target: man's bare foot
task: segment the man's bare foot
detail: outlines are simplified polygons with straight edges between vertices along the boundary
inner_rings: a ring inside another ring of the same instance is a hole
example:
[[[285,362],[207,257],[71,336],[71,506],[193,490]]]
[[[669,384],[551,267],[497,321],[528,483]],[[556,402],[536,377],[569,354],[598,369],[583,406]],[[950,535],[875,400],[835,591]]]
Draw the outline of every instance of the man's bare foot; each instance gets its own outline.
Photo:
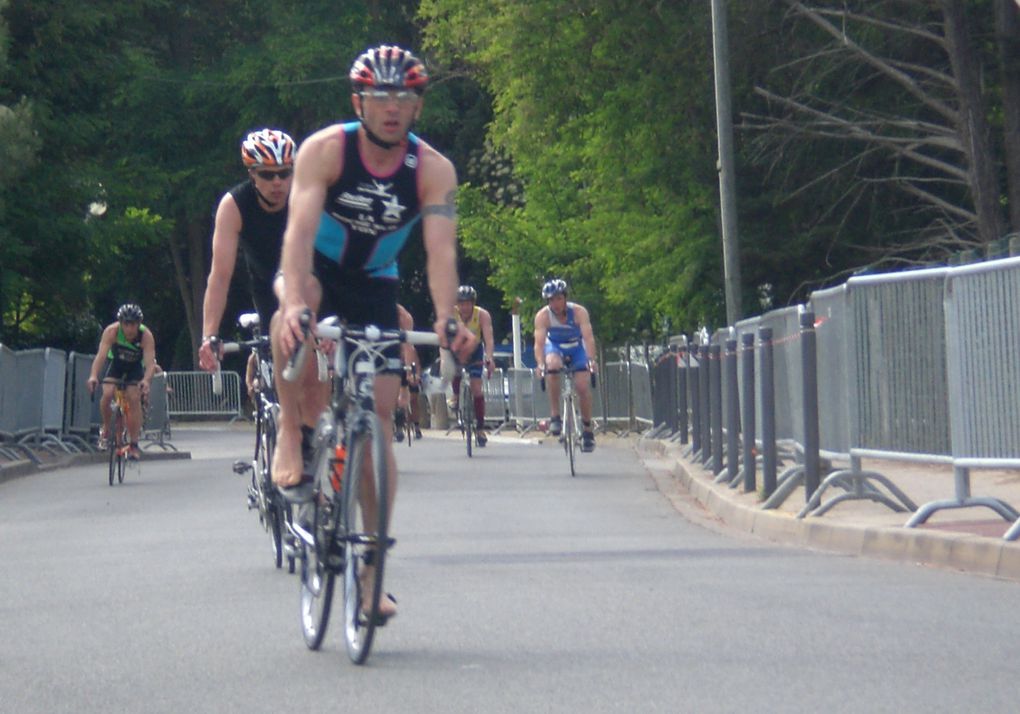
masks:
[[[371,584],[375,583],[374,574],[374,566],[363,565],[360,572],[361,588],[361,603],[362,615],[368,616],[371,605]],[[384,622],[397,614],[397,607],[396,600],[388,593],[384,592],[379,600],[378,615],[379,619]]]
[[[301,483],[303,466],[301,445],[302,441],[301,431],[297,429],[286,429],[281,425],[274,452],[272,466],[272,480],[277,486],[286,487],[296,486]]]

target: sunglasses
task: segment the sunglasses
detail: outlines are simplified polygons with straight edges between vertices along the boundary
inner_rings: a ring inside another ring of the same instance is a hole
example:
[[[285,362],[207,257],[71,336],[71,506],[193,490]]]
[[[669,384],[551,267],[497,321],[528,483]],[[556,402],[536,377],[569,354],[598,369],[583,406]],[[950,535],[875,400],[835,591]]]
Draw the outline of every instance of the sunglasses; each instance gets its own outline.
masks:
[[[256,170],[255,175],[264,180],[271,181],[275,178],[278,178],[284,180],[291,177],[293,173],[293,168],[286,168],[277,171],[265,170]]]
[[[396,100],[395,101],[401,104],[409,104],[419,100],[419,94],[412,90],[391,90],[375,89],[373,90],[364,90],[361,95],[375,102],[383,103]]]

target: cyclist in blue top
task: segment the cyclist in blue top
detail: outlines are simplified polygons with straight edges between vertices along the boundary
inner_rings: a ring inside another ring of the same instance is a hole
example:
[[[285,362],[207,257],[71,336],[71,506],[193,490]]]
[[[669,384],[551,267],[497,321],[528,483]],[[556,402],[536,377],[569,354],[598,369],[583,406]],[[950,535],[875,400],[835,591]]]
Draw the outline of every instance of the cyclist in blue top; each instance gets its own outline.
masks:
[[[456,174],[451,161],[409,131],[422,110],[428,76],[420,59],[400,47],[384,45],[363,52],[351,66],[352,102],[358,121],[326,127],[304,140],[297,155],[281,260],[283,290],[272,328],[274,364],[283,365],[306,337],[300,320],[309,309],[322,316],[337,315],[351,323],[397,329],[398,256],[414,226],[421,223],[429,288],[435,313],[434,328],[445,346],[448,325],[457,331],[449,347],[464,358],[474,349],[474,337],[453,318],[458,280],[456,261]],[[272,471],[274,482],[285,491],[303,482],[302,433],[309,434],[328,401],[328,385],[319,384],[313,360],[306,360],[301,376],[293,383],[278,379],[279,433]],[[375,379],[375,404],[387,446],[391,503],[396,490],[396,462],[392,447],[393,414],[402,373],[397,345],[390,354],[392,369]],[[385,617],[395,614],[395,602],[385,598],[379,607]]]
[[[142,322],[144,314],[138,305],[128,303],[118,308],[117,321],[107,326],[103,331],[87,384],[90,393],[94,394],[100,380],[99,374],[105,362],[110,362],[104,375],[100,410],[103,420],[99,448],[104,450],[110,437],[111,403],[114,395],[115,381],[122,378],[126,381],[125,394],[129,407],[127,415],[127,425],[130,446],[127,457],[134,460],[139,458],[138,441],[142,425],[141,395],[148,393],[156,365],[154,335]]]
[[[535,329],[534,354],[539,369],[546,378],[550,401],[550,433],[557,437],[562,431],[562,418],[559,413],[561,389],[559,371],[563,369],[566,360],[574,371],[574,383],[579,403],[583,425],[582,434],[582,450],[586,452],[594,451],[595,445],[592,423],[592,402],[590,373],[594,375],[597,371],[595,360],[595,343],[588,311],[582,305],[567,301],[567,283],[561,279],[551,279],[542,288],[542,296],[548,304],[537,312],[534,323]]]

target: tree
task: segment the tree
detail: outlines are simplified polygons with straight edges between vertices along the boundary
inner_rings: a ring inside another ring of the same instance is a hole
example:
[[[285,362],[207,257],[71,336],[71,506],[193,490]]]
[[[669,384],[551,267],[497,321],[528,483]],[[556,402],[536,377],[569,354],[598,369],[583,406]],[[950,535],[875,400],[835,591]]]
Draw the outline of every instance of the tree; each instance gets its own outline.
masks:
[[[652,335],[665,318],[677,325],[720,320],[723,312],[719,245],[716,230],[714,151],[708,8],[692,4],[595,0],[473,3],[468,0],[423,0],[420,11],[428,44],[449,73],[465,73],[476,79],[493,98],[493,118],[488,131],[489,152],[504,157],[523,189],[523,198],[492,195],[484,185],[493,183],[490,175],[469,172],[460,196],[461,235],[468,254],[491,266],[490,281],[509,298],[525,297],[524,314],[540,305],[539,288],[548,276],[566,277],[577,300],[590,305],[602,340]]]
[[[1016,56],[1006,54],[1016,43],[1002,37],[1017,10],[995,0],[1000,39],[998,55],[992,50],[992,13],[974,12],[974,5],[952,0],[933,2],[808,3],[785,0],[790,12],[783,25],[785,60],[776,62],[757,92],[764,100],[764,112],[745,112],[744,128],[758,133],[759,160],[767,166],[778,192],[775,207],[804,214],[804,231],[843,255],[832,262],[826,281],[867,265],[927,263],[944,260],[952,251],[994,242],[1005,234],[1007,223],[1001,207],[1007,184],[1011,193],[1020,180],[1015,164],[1018,138],[1015,119],[1001,120],[1005,102],[1016,108]],[[1003,172],[1002,147],[1011,158]],[[796,208],[812,204],[822,207],[814,211]]]

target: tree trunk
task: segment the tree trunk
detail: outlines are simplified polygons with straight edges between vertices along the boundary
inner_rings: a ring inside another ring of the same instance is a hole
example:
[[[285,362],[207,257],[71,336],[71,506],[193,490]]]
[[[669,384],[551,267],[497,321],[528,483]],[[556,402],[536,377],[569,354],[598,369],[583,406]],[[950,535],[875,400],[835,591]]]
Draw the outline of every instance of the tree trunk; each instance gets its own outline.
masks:
[[[1007,182],[1008,214],[1010,223],[1009,230],[1020,233],[1020,10],[1014,0],[996,0],[995,9],[996,31],[1001,64],[1004,124],[1004,148]]]
[[[969,37],[964,7],[960,0],[940,0],[944,20],[946,41],[959,99],[956,121],[967,159],[970,188],[978,219],[978,229],[981,241],[986,244],[1002,238],[1005,232],[999,205],[999,190],[990,138],[990,129],[983,105],[978,64]]]

